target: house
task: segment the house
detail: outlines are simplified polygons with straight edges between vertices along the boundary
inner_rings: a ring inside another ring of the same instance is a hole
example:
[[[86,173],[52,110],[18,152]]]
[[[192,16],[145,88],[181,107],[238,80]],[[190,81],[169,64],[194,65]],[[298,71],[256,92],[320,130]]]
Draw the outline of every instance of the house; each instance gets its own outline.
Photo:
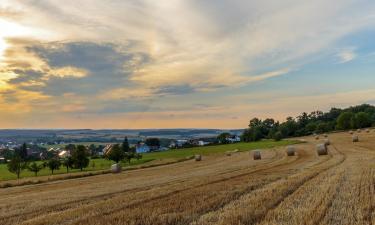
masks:
[[[173,148],[172,149],[177,147],[176,143],[177,142],[173,141],[169,144],[169,148]]]
[[[169,146],[171,148],[180,148],[189,143],[189,140],[182,140],[184,139],[180,140],[172,141]]]
[[[228,137],[227,136],[226,140],[231,143],[240,142],[241,140],[242,139],[238,136],[236,135],[232,135]]]
[[[64,150],[60,152],[59,152],[58,156],[60,157],[58,158],[65,158],[71,156],[69,151]]]
[[[108,155],[112,149],[113,145],[114,144],[109,144],[105,146],[102,151],[103,153],[103,155]]]
[[[145,144],[146,143],[140,142],[136,145],[136,153],[143,153],[150,152],[150,147]]]
[[[204,140],[199,140],[198,143],[199,146],[204,146],[210,144],[210,142],[202,141]]]

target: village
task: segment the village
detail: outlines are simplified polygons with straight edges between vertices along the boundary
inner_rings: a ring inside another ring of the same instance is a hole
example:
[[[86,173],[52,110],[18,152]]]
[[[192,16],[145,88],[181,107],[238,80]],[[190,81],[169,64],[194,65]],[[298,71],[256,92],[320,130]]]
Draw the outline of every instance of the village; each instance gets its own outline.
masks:
[[[43,142],[39,143],[38,142],[16,143],[11,141],[0,144],[0,163],[5,163],[11,156],[15,149],[20,148],[23,144],[27,144],[27,156],[35,160],[45,160],[51,158],[57,157],[62,159],[71,156],[72,152],[72,145],[83,145],[86,147],[88,156],[96,158],[105,157],[112,148],[112,147],[121,142],[117,141],[112,143],[88,142],[75,142],[67,143],[63,141],[48,143]],[[236,143],[241,141],[241,137],[235,134],[225,133],[225,138],[221,140],[217,137],[212,137],[170,140],[168,139],[165,140],[155,137],[146,138],[148,137],[133,139],[132,142],[136,141],[137,142],[129,145],[134,153],[144,153],[166,151],[172,149],[178,149],[182,150],[188,148],[221,144]]]

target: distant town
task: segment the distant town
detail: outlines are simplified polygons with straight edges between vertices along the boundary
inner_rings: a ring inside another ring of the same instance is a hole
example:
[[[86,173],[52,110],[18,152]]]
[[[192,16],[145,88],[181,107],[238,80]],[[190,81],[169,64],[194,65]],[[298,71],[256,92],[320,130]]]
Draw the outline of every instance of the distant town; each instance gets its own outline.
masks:
[[[193,147],[218,144],[222,142],[230,143],[241,142],[240,136],[244,130],[195,129],[191,129],[131,130],[97,130],[83,129],[81,130],[0,130],[0,162],[4,162],[10,158],[15,150],[24,144],[27,144],[27,153],[28,157],[38,160],[43,160],[54,157],[64,158],[70,155],[69,145],[82,145],[86,146],[91,157],[102,157],[110,150],[113,145],[121,143],[125,137],[129,140],[130,147],[137,153],[143,153]],[[218,137],[221,134],[225,134],[224,139],[219,141]]]

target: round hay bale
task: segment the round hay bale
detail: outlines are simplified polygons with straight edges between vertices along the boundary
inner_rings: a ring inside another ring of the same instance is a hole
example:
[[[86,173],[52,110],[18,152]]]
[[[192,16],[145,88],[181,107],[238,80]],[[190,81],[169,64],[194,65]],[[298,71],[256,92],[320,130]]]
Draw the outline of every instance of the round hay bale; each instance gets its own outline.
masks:
[[[366,133],[370,133],[370,129],[366,129]]]
[[[355,133],[353,131],[349,131],[349,134],[353,135]]]
[[[328,134],[326,134],[322,135],[326,138],[328,137]]]
[[[317,136],[316,135],[315,140],[319,140],[319,136]]]
[[[238,151],[240,150],[236,149],[231,152],[235,153],[240,152]]]
[[[359,139],[358,135],[353,135],[352,140],[354,142],[359,142]]]
[[[294,146],[287,146],[286,152],[287,154],[287,156],[294,156],[295,154],[295,150]]]
[[[197,154],[196,156],[195,154],[195,161],[201,161],[202,160],[202,156]]]
[[[253,150],[253,159],[256,160],[261,160],[261,152],[259,150],[255,150],[254,152]]]
[[[324,144],[318,144],[316,147],[317,153],[319,156],[322,155],[326,155],[328,154],[328,150],[326,145]]]
[[[122,168],[120,164],[118,162],[117,164],[113,164],[111,167],[111,172],[114,173],[120,173],[122,170]]]
[[[357,132],[360,133],[361,133],[361,129],[357,129]]]
[[[329,139],[325,139],[324,142],[325,145],[328,146],[330,145],[330,140]]]

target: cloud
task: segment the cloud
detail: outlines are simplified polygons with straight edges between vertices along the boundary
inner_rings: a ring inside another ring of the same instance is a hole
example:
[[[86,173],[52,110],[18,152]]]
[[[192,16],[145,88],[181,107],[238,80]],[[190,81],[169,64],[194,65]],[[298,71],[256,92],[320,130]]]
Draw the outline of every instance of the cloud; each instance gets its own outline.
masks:
[[[180,95],[187,94],[195,92],[195,89],[189,85],[178,85],[176,86],[164,86],[159,88],[155,93],[155,94],[166,95],[164,94],[171,95]]]
[[[261,90],[265,82],[277,88],[271,78],[282,76],[281,78],[304,73],[300,70],[313,61],[336,52],[335,57],[342,64],[355,59],[361,52],[354,48],[343,47],[341,41],[351,35],[374,27],[373,15],[375,4],[370,0],[343,0],[339,3],[319,0],[309,2],[296,0],[244,1],[240,0],[192,1],[147,0],[129,1],[67,0],[63,3],[56,1],[44,1],[3,0],[0,4],[0,24],[6,25],[0,35],[0,92],[0,102],[10,104],[5,118],[27,122],[32,117],[53,121],[61,120],[63,125],[67,121],[83,127],[83,118],[87,114],[86,124],[99,123],[100,118],[120,121],[132,122],[133,118],[143,118],[155,126],[163,122],[152,122],[152,117],[172,126],[174,121],[176,127],[183,123],[183,118],[190,118],[195,121],[194,126],[199,126],[197,121],[202,120],[200,127],[215,123],[214,118],[228,118],[232,123],[222,121],[223,126],[233,126],[233,117],[237,125],[247,120],[250,112],[262,114],[273,111],[276,115],[280,109],[266,104],[283,106],[274,101],[280,97],[269,95],[268,90]],[[261,96],[257,102],[249,102],[241,98],[224,100],[238,92],[245,96]],[[103,122],[99,126],[119,126],[123,123]],[[19,109],[25,114],[13,115],[10,111]],[[134,125],[147,126],[146,122],[138,122]],[[314,104],[325,105],[313,99]],[[197,107],[197,105],[210,105],[210,107]]]
[[[126,46],[116,46],[112,44],[105,44],[86,42],[74,42],[70,43],[53,43],[35,44],[30,46],[26,46],[26,52],[31,55],[34,61],[38,61],[40,65],[36,67],[26,65],[22,66],[22,59],[17,61],[13,59],[10,65],[11,70],[19,76],[9,80],[9,84],[17,85],[20,88],[41,92],[47,95],[57,96],[66,93],[72,93],[88,95],[92,95],[105,90],[109,90],[129,85],[128,77],[135,68],[149,61],[149,57],[145,54],[137,52],[127,52]]]
[[[339,52],[336,56],[337,56],[340,64],[346,63],[351,61],[355,59],[356,57],[357,59],[357,54],[355,53],[355,49],[353,48],[347,48],[349,49],[344,49]]]

